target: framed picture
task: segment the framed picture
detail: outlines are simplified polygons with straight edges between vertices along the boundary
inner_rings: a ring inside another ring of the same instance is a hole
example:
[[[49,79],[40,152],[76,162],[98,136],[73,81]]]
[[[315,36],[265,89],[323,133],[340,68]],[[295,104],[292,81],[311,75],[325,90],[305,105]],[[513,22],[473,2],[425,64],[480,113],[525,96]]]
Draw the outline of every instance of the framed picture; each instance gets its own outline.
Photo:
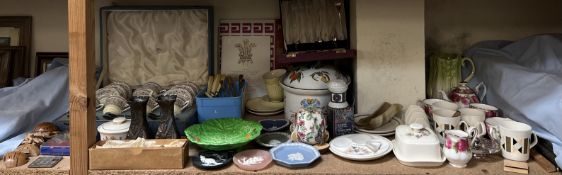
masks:
[[[209,6],[109,6],[100,9],[100,21],[101,28],[100,43],[102,74],[101,80],[105,84],[115,81],[122,81],[134,86],[139,86],[148,82],[154,82],[164,86],[170,86],[177,82],[188,81],[194,82],[200,85],[206,85],[208,75],[214,73],[213,38],[213,8]]]
[[[247,94],[250,97],[259,97],[266,94],[265,85],[262,78],[263,74],[275,68],[275,56],[281,49],[277,47],[279,42],[283,40],[279,36],[279,27],[278,20],[221,20],[219,26],[219,41],[218,45],[219,53],[219,65],[222,74],[243,74],[248,83]]]

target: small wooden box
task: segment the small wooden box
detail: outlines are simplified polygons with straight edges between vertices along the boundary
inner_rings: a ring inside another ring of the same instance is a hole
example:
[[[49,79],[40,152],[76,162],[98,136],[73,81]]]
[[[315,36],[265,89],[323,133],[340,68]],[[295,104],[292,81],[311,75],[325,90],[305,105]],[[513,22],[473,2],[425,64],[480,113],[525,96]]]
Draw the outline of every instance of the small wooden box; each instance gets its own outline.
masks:
[[[105,141],[101,141],[97,143],[89,149],[89,163],[90,169],[97,170],[128,170],[151,169],[182,169],[187,162],[189,157],[188,142],[186,139],[156,139],[156,144],[164,144],[179,141],[184,142],[178,147],[163,147],[141,148],[97,148],[105,143]]]

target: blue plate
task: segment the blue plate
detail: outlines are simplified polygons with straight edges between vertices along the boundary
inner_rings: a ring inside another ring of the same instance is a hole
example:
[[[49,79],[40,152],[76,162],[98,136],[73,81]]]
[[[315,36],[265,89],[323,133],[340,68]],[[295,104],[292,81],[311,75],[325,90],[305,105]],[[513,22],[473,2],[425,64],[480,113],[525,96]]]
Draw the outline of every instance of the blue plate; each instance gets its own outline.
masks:
[[[280,165],[292,168],[300,168],[309,166],[316,160],[320,157],[319,151],[313,147],[309,145],[301,143],[285,143],[271,149],[270,152],[274,160]]]
[[[288,127],[290,123],[288,120],[284,119],[263,119],[265,120],[260,120],[259,123],[263,126],[263,130],[269,132],[280,131]]]

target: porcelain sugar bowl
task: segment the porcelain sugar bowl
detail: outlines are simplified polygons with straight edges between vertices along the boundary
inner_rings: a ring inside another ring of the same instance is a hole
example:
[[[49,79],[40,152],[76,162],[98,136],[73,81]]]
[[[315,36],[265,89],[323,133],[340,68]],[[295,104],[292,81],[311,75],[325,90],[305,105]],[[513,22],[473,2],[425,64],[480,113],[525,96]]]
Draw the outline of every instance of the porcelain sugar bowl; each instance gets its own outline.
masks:
[[[292,120],[291,131],[293,136],[296,141],[312,145],[317,145],[324,144],[327,140],[328,137],[326,121],[321,111],[320,106],[320,102],[315,99],[305,99],[301,101],[302,108],[298,110],[296,114],[294,114],[294,119]]]
[[[105,140],[125,140],[131,124],[131,121],[127,119],[124,117],[117,117],[112,120],[112,121],[104,123],[97,128],[98,132],[100,133],[100,137],[102,141]]]
[[[323,108],[327,106],[331,98],[330,92],[328,89],[328,83],[332,81],[342,81],[348,84],[350,83],[350,78],[344,75],[331,66],[315,66],[311,67],[302,67],[288,72],[287,76],[279,82],[284,91],[285,99],[285,117],[290,120],[291,116],[297,112],[300,107],[300,103],[302,100],[311,98],[316,100],[320,103],[320,107]]]
[[[469,148],[469,144],[468,133],[461,130],[446,130],[445,133],[445,143],[443,147],[443,152],[449,162],[453,167],[462,168],[466,167],[468,162],[472,159],[472,153]]]

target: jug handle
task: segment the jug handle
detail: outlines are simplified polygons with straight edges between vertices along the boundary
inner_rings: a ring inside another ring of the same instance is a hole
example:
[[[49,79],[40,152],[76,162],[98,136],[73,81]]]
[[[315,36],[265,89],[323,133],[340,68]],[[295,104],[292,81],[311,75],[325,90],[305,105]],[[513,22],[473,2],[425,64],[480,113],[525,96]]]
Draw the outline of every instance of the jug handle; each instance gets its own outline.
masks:
[[[479,97],[480,102],[483,102],[487,92],[487,88],[485,84],[483,83],[485,82],[483,82],[479,83],[475,88],[475,91],[476,93]],[[480,96],[479,93],[480,95],[479,91],[480,87],[484,88],[483,89],[482,93]]]
[[[529,149],[534,147],[538,143],[538,139],[536,134],[533,132],[531,133],[533,134],[531,134],[533,138],[534,139],[532,143],[530,143],[529,148]]]
[[[475,65],[473,61],[469,58],[463,58],[462,61],[462,65],[464,68],[465,62],[466,61],[468,61],[470,63],[471,67],[471,71],[469,75],[462,81],[467,82],[468,82],[473,78],[475,71]]]

